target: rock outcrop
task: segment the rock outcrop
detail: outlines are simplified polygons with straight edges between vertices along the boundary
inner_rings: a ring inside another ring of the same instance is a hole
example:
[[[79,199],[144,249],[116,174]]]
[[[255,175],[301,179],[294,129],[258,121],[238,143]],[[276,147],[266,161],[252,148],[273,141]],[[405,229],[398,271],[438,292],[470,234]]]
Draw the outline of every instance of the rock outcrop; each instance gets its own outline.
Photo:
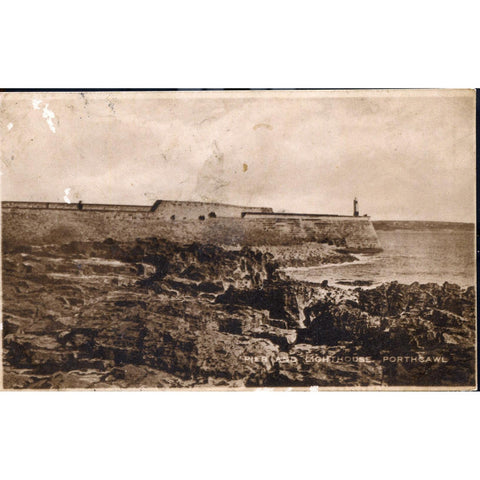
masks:
[[[278,267],[285,265],[285,257],[265,249],[225,249],[218,246],[196,244],[182,245],[152,238],[133,242],[74,242],[59,246],[9,248],[3,251],[3,322],[4,388],[169,388],[275,386],[449,386],[474,384],[475,340],[475,291],[450,284],[402,285],[395,282],[368,289],[358,288],[344,289],[290,280]],[[325,262],[350,260],[349,255],[322,244]],[[298,266],[298,255],[293,255]]]

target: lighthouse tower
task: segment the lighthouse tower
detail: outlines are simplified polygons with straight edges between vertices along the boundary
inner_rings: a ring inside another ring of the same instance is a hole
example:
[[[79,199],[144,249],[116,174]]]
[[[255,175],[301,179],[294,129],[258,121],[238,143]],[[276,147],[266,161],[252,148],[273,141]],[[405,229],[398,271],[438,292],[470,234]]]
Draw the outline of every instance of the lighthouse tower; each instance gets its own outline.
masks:
[[[358,201],[356,197],[355,197],[353,201],[353,216],[357,217],[359,216]]]

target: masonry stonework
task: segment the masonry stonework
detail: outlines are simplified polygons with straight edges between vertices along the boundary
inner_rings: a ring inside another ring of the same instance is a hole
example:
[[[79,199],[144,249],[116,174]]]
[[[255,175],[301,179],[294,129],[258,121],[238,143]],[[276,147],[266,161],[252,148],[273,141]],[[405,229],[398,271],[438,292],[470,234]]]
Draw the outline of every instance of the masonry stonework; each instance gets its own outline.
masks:
[[[80,205],[74,204],[31,202],[2,202],[2,237],[4,242],[19,244],[34,244],[63,243],[75,240],[88,241],[102,241],[108,238],[124,241],[145,237],[159,237],[182,243],[196,242],[226,245],[251,246],[270,245],[297,245],[307,242],[330,243],[352,249],[376,249],[380,247],[376,233],[369,217],[275,213],[269,208],[257,208],[198,202],[158,201],[152,206],[135,206],[84,204]]]

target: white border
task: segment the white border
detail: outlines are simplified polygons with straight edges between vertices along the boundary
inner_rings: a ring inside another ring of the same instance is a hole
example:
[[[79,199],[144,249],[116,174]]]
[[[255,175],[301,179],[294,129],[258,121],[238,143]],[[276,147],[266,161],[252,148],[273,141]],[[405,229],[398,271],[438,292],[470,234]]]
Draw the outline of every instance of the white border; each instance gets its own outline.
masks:
[[[291,2],[246,1],[234,4],[216,1],[192,2],[85,2],[72,4],[63,1],[27,2],[19,0],[2,5],[0,83],[3,88],[87,88],[298,87],[311,88],[386,87],[473,88],[480,85],[476,2],[383,1]],[[264,477],[269,478],[420,478],[466,478],[477,472],[477,439],[480,423],[477,394],[465,393],[254,393],[46,393],[4,392],[0,394],[2,475],[6,478],[224,478]]]

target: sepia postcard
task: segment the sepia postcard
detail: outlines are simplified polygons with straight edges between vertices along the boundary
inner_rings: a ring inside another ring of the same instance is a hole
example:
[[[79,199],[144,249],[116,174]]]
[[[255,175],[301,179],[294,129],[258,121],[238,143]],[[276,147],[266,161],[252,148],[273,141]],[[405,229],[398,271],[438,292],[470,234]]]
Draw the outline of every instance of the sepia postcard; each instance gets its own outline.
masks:
[[[208,91],[9,91],[0,93],[0,133],[2,220],[2,387],[8,390],[134,389],[235,390],[275,389],[283,390],[473,390],[477,388],[476,269],[476,143],[474,90],[258,90]]]

